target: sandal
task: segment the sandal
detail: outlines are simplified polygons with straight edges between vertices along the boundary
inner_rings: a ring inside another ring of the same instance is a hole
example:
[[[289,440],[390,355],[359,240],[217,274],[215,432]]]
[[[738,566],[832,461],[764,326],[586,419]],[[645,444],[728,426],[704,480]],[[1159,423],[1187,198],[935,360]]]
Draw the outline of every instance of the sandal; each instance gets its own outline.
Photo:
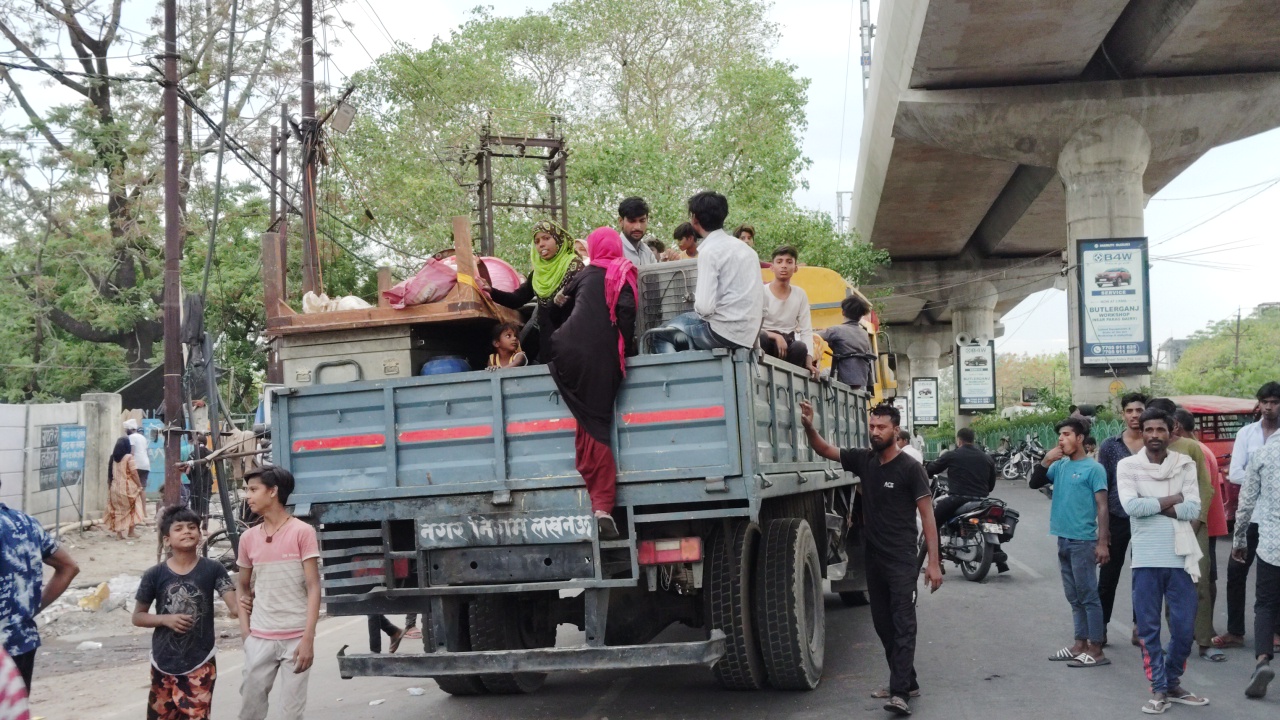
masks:
[[[405,629],[405,639],[411,639],[418,640],[422,639],[421,630],[415,626],[411,626]]]
[[[1214,648],[1222,649],[1244,647],[1244,643],[1243,638],[1227,633],[1226,634],[1218,635],[1212,638],[1211,642]]]
[[[1167,700],[1162,700],[1153,698],[1146,703],[1141,709],[1143,713],[1150,714],[1164,714],[1171,707],[1171,703]]]
[[[900,697],[894,696],[889,701],[884,704],[883,709],[899,716],[910,716],[912,713],[908,703]]]
[[[598,525],[598,535],[600,540],[605,541],[610,541],[617,540],[621,537],[614,520],[610,515],[603,513],[597,513],[595,517]]]
[[[1204,660],[1217,663],[1224,662],[1227,660],[1226,654],[1220,649],[1216,647],[1209,647],[1199,652],[1199,657]]]
[[[1063,662],[1075,660],[1079,654],[1074,652],[1068,647],[1064,647],[1048,658],[1048,660],[1056,662]]]
[[[1171,691],[1167,697],[1167,701],[1192,706],[1204,706],[1209,704],[1209,699],[1200,697],[1186,690],[1181,690],[1181,692]]]
[[[1073,668],[1083,668],[1110,665],[1112,661],[1108,657],[1096,658],[1086,653],[1082,653],[1066,665]]]
[[[871,693],[870,697],[877,699],[887,699],[893,697],[892,692],[887,688],[879,688]],[[915,698],[920,697],[921,691],[918,688],[909,692],[910,697]]]
[[[1249,684],[1245,691],[1247,697],[1256,699],[1266,696],[1268,686],[1275,676],[1275,670],[1268,664],[1263,664],[1256,667]]]
[[[397,652],[405,635],[405,630],[398,630],[390,636],[389,652],[393,654]]]

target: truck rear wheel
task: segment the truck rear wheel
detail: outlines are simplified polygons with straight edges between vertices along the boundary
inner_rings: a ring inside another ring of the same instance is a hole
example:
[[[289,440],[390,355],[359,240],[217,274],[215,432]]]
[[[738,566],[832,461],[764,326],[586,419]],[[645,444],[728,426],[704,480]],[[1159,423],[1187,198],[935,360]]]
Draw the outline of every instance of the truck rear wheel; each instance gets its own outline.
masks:
[[[539,647],[554,643],[554,628],[549,644],[529,627],[534,620],[514,595],[479,595],[469,603],[469,626],[472,651],[514,650]],[[534,692],[542,686],[546,677],[546,673],[500,673],[480,675],[479,679],[489,692],[499,694],[518,694]]]
[[[825,651],[825,618],[821,566],[813,533],[807,521],[793,518],[770,520],[763,531],[756,579],[755,613],[768,680],[776,689],[813,690],[821,680]]]
[[[440,689],[447,694],[458,696],[471,696],[487,694],[487,690],[478,675],[452,675],[432,678]],[[461,652],[471,651],[469,633],[466,626],[468,612],[459,612],[456,620],[463,625],[459,633],[461,647],[455,648],[450,648],[450,651]],[[433,625],[429,613],[423,615],[425,642],[429,648],[435,648]]]
[[[764,686],[765,669],[756,638],[752,599],[756,552],[761,529],[754,523],[739,520],[729,525],[726,531],[716,532],[712,537],[704,573],[704,591],[708,629],[721,629],[726,636],[726,654],[712,667],[716,678],[724,688],[736,690],[757,690]]]

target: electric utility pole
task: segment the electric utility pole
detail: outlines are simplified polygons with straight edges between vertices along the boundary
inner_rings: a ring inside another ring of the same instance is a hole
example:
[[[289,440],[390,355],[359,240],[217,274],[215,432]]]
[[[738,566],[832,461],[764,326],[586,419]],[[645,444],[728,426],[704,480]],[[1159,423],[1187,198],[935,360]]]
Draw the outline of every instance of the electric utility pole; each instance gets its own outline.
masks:
[[[164,393],[164,443],[165,455],[163,503],[165,507],[177,506],[180,496],[180,482],[176,468],[181,459],[180,452],[183,426],[182,403],[183,356],[180,335],[181,282],[180,278],[182,249],[181,216],[179,201],[178,80],[176,29],[176,0],[164,0],[164,73],[163,100],[164,132],[164,189],[165,255],[163,293]]]

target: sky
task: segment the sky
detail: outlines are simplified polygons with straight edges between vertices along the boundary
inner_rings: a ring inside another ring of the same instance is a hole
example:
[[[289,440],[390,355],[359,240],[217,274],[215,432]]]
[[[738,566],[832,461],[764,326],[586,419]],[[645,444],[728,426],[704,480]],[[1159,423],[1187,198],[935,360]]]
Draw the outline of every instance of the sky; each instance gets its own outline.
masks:
[[[1184,337],[1243,308],[1245,313],[1260,302],[1280,301],[1280,290],[1267,272],[1280,263],[1280,161],[1280,129],[1212,150],[1148,202],[1145,223],[1151,246],[1152,333],[1158,343],[1170,337]],[[807,186],[795,192],[799,205],[834,213],[837,190],[852,191],[856,172],[863,111],[856,0],[788,0],[774,3],[769,16],[781,31],[773,56],[795,65],[797,74],[810,80],[803,150],[812,163],[803,178]],[[341,15],[354,24],[359,44],[343,30],[336,36],[343,44],[333,46],[333,75],[354,74],[397,41],[424,48],[466,20],[479,0],[347,0]],[[1005,336],[997,341],[998,351],[1035,354],[1067,349],[1067,305],[1064,291],[1048,290],[1029,297],[1004,316]],[[495,15],[515,15],[549,8],[551,0],[487,0]],[[151,4],[130,0],[124,20],[126,27],[145,28]],[[873,20],[880,2],[872,2]]]

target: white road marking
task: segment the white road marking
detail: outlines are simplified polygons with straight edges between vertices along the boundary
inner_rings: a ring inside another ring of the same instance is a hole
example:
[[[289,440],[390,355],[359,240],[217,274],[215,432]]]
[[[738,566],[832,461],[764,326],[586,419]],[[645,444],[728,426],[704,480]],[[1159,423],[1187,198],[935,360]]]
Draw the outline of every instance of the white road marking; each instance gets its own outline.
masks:
[[[1014,558],[1010,557],[1008,563],[1034,579],[1043,579],[1043,575],[1028,565]]]

